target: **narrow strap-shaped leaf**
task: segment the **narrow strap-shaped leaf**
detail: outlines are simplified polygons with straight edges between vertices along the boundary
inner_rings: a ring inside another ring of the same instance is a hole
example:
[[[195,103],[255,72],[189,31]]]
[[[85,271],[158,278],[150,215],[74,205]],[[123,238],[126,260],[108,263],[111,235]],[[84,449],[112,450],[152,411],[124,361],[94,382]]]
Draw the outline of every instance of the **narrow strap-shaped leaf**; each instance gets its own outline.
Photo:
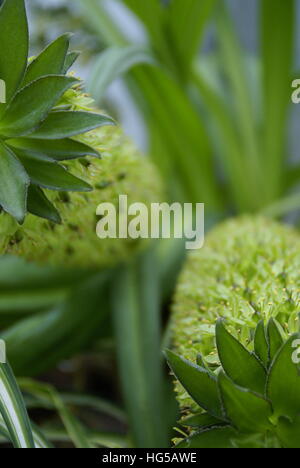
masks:
[[[24,88],[17,94],[5,113],[0,123],[0,133],[7,137],[13,137],[27,134],[32,131],[40,124],[41,120],[45,119],[52,108],[58,101],[65,91],[79,81],[73,77],[57,76],[54,75],[40,78]]]
[[[259,4],[261,12],[261,39],[262,57],[261,61],[262,69],[262,83],[263,109],[264,113],[263,117],[264,127],[262,135],[265,173],[268,177],[268,183],[266,187],[269,191],[268,198],[271,203],[281,194],[282,174],[282,169],[285,156],[285,141],[286,137],[288,108],[290,104],[291,84],[291,76],[293,71],[294,51],[294,39],[296,20],[296,2],[292,0],[261,0]]]
[[[269,419],[272,415],[272,409],[270,404],[268,401],[247,389],[236,386],[222,371],[218,377],[218,381],[221,393],[223,404],[228,418],[237,429],[243,432],[264,432],[271,428],[271,424]]]
[[[44,448],[54,448],[53,446],[46,438],[39,428],[31,422],[33,439],[34,439],[35,448],[41,449]],[[9,440],[10,439],[10,435],[5,423],[1,415],[0,416],[0,433]]]
[[[54,190],[73,191],[79,191],[86,192],[92,190],[91,186],[82,180],[74,176],[56,162],[52,162],[44,161],[38,158],[25,156],[18,153],[19,158],[24,166],[29,176],[32,183],[42,187]]]
[[[263,320],[259,322],[255,331],[254,342],[254,348],[256,356],[260,359],[263,364],[267,367],[269,362],[269,351],[268,344],[265,331],[264,321]]]
[[[64,67],[67,53],[69,46],[70,34],[64,34],[58,38],[45,48],[29,65],[27,69],[25,77],[22,86],[25,86],[43,76],[52,75],[58,75],[63,74]]]
[[[0,10],[0,42],[1,46],[0,63],[0,78],[4,80],[6,84],[6,92],[7,104],[11,100],[23,78],[27,64],[28,54],[28,41],[29,43],[27,21],[24,0],[5,0]],[[0,115],[2,114],[6,104],[0,104]]]
[[[12,151],[0,143],[0,173],[1,177],[0,190],[0,205],[4,210],[16,218],[19,222],[23,222],[26,212],[26,201],[27,191],[30,181],[28,176],[25,170]]]
[[[75,62],[76,61],[80,54],[80,52],[78,51],[73,51],[69,53],[68,53],[65,60],[64,66],[62,72],[64,74],[66,74]]]
[[[49,140],[26,138],[18,138],[14,139],[6,140],[6,144],[10,147],[28,151],[31,153],[45,155],[58,161],[80,158],[80,157],[89,156],[100,157],[99,153],[91,147],[83,143],[68,138],[60,140]]]
[[[217,379],[212,377],[206,370],[177,355],[171,351],[166,351],[167,360],[174,374],[184,388],[200,407],[206,410],[209,414],[222,420],[224,419],[218,390]]]
[[[293,362],[294,355],[297,350],[294,345],[300,338],[300,334],[293,334],[286,342],[276,356],[271,366],[268,377],[267,384],[267,397],[272,401],[275,417],[286,416],[293,419],[300,411],[300,375],[298,367],[298,364]]]
[[[56,111],[50,113],[46,120],[43,123],[34,133],[30,134],[30,138],[47,139],[63,139],[87,132],[96,128],[107,125],[114,125],[114,121],[109,117],[99,114],[89,112],[61,111]]]
[[[12,442],[16,448],[35,448],[30,424],[23,399],[9,364],[0,364],[0,412],[6,424]]]
[[[47,219],[57,224],[61,223],[61,218],[58,211],[54,206],[48,199],[44,193],[38,186],[30,185],[28,192],[28,198],[27,202],[28,206],[28,211],[33,214],[40,217]]]
[[[226,329],[222,320],[218,320],[216,328],[216,339],[219,356],[224,370],[229,377],[238,385],[264,395],[265,391],[266,377],[266,372],[263,366],[254,354],[249,353],[244,346],[235,339]]]
[[[137,45],[131,45],[124,47],[112,47],[104,51],[96,60],[91,73],[91,77],[89,85],[89,91],[95,98],[97,102],[101,102],[109,85],[117,78],[126,72],[135,65],[143,63],[154,64],[154,59],[149,50],[145,46]]]
[[[193,434],[189,437],[177,445],[176,448],[184,448],[188,449],[201,448],[209,449],[207,448],[234,448],[233,440],[237,437],[237,433],[232,427],[226,426],[227,427],[222,427],[205,430]]]
[[[267,332],[269,347],[269,362],[271,363],[279,350],[282,346],[284,342],[281,332],[279,328],[280,325],[272,318],[271,318],[268,324],[267,328]]]

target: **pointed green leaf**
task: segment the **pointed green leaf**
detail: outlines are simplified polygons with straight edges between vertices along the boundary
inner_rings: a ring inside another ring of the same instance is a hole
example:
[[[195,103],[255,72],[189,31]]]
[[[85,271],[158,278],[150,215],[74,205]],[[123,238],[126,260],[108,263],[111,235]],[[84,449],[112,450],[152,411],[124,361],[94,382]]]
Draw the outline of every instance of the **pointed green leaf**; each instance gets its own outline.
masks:
[[[61,111],[56,111],[49,114],[49,115],[44,122],[34,133],[30,134],[30,138],[47,139],[62,139],[87,132],[96,128],[107,125],[114,125],[114,121],[110,118],[104,115],[89,112]]]
[[[32,154],[38,154],[47,156],[58,161],[80,158],[80,157],[89,156],[100,157],[99,153],[91,147],[82,143],[68,138],[60,140],[49,140],[25,138],[18,138],[16,139],[11,139],[6,141],[6,144],[13,148],[28,151]]]
[[[10,214],[20,222],[23,222],[26,212],[26,202],[27,190],[30,180],[24,168],[15,156],[10,150],[0,143],[0,204],[4,210]]]
[[[64,34],[58,38],[53,42],[49,45],[29,64],[22,86],[25,86],[43,76],[52,75],[58,75],[63,74],[63,70],[67,53],[69,46],[70,34]]]
[[[287,416],[293,419],[300,411],[300,374],[298,366],[299,365],[296,353],[299,346],[296,341],[300,339],[300,334],[293,334],[282,347],[280,351],[276,356],[271,366],[267,382],[267,397],[272,401],[275,417]]]
[[[54,206],[48,199],[42,190],[38,187],[31,185],[28,191],[28,202],[27,200],[28,207],[28,211],[36,216],[44,218],[49,220],[55,223],[60,224],[61,220],[59,213]]]
[[[35,448],[30,424],[24,402],[14,376],[10,367],[8,364],[0,364],[0,412],[6,424],[12,442],[16,448]]]
[[[66,74],[75,62],[76,61],[80,54],[81,53],[77,51],[73,51],[69,53],[68,53],[65,60],[64,66],[62,72],[64,74]]]
[[[258,357],[265,366],[267,368],[269,361],[269,351],[265,330],[264,322],[263,320],[259,322],[255,331],[254,342],[254,348],[256,356]]]
[[[215,428],[198,432],[193,434],[189,437],[177,445],[176,448],[184,448],[188,449],[201,448],[209,449],[207,448],[234,448],[233,440],[237,435],[236,431],[230,427],[225,427],[223,428]]]
[[[204,409],[210,414],[220,419],[223,419],[221,404],[219,397],[217,380],[210,375],[206,370],[179,356],[170,351],[166,351],[166,356],[171,369],[176,377],[190,395],[200,407]]]
[[[42,120],[45,119],[50,111],[67,89],[79,81],[75,78],[62,76],[53,76],[55,75],[40,78],[21,90],[15,97],[9,106],[0,122],[0,134],[9,137],[13,137],[27,134],[39,126]]]
[[[300,448],[300,414],[296,416],[295,421],[291,422],[287,417],[281,417],[278,422],[277,427],[277,434],[283,446],[283,448],[287,448],[292,449]]]
[[[272,409],[270,403],[260,396],[247,389],[237,386],[222,372],[218,375],[218,380],[222,397],[222,400],[227,416],[234,426],[240,431],[248,433],[257,432],[264,432],[271,428],[271,424],[269,419],[272,415]]]
[[[30,157],[18,154],[19,158],[24,166],[29,176],[32,183],[42,187],[54,190],[73,191],[91,191],[92,189],[87,183],[74,176],[71,174],[61,166],[55,162],[41,161],[43,160],[33,157],[35,156]]]
[[[267,327],[267,331],[269,347],[269,357],[270,361],[269,362],[271,363],[279,350],[282,346],[284,342],[280,329],[280,325],[272,317],[269,322]]]
[[[265,391],[266,373],[263,366],[254,354],[249,353],[244,346],[235,339],[226,329],[222,320],[218,320],[216,328],[216,339],[219,357],[225,372],[236,384],[242,387],[247,388],[263,395]]]
[[[27,64],[28,54],[28,30],[26,13],[25,9],[24,0],[6,0],[3,4],[0,10],[0,42],[1,46],[0,63],[0,78],[6,82],[6,90],[7,104],[11,100],[23,78]],[[5,108],[5,104],[0,105],[0,116]]]
[[[31,422],[32,432],[33,438],[34,440],[35,448],[54,448],[53,446],[45,437],[38,427],[36,426]],[[10,438],[10,434],[3,419],[1,415],[0,416],[0,433],[9,440]]]

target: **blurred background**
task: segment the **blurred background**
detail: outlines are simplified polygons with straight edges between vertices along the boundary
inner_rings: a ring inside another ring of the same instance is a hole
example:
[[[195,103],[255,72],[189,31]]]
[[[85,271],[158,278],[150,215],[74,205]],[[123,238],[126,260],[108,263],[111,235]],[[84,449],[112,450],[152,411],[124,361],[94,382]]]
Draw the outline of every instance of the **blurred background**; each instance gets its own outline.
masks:
[[[300,107],[291,103],[292,80],[300,77],[300,0],[95,0],[29,0],[27,4],[31,33],[32,56],[65,31],[73,32],[72,48],[82,53],[72,70],[86,81],[86,90],[91,93],[98,107],[105,109],[118,120],[146,157],[150,157],[161,173],[170,200],[195,203],[204,202],[206,206],[206,229],[227,217],[247,213],[260,213],[298,225],[300,212],[300,164],[298,148]],[[157,422],[155,418],[145,420],[139,410],[134,392],[126,387],[126,365],[119,376],[115,349],[123,350],[124,338],[114,332],[110,323],[103,336],[90,345],[91,351],[69,360],[60,360],[55,368],[44,369],[37,384],[25,379],[19,383],[28,394],[27,403],[31,409],[38,408],[34,420],[42,423],[50,437],[64,445],[70,440],[63,430],[58,430],[53,412],[53,400],[57,410],[62,411],[52,385],[62,392],[61,401],[70,406],[85,424],[94,430],[94,438],[100,446],[167,446],[178,416],[171,383],[166,367],[157,389],[163,387],[160,404],[152,398],[147,404],[152,413],[159,412],[165,423],[161,428],[158,441]],[[153,380],[151,372],[163,365],[159,350],[170,345],[170,307],[177,277],[185,255],[182,242],[175,242],[159,248],[158,263],[150,276],[154,285],[156,280],[163,284],[155,308],[157,330],[162,323],[162,344],[158,331],[152,342],[158,343],[158,354],[151,362],[151,368],[143,383],[147,386]],[[0,267],[0,287],[5,288],[7,266],[4,262]],[[144,424],[154,429],[140,438]],[[26,273],[17,265],[22,286]],[[27,294],[27,313],[32,303],[31,292]],[[32,278],[40,277],[40,272],[32,271]],[[140,330],[146,342],[148,330]],[[149,347],[144,366],[153,350]],[[140,316],[146,313],[141,307]],[[137,279],[137,288],[142,288]]]

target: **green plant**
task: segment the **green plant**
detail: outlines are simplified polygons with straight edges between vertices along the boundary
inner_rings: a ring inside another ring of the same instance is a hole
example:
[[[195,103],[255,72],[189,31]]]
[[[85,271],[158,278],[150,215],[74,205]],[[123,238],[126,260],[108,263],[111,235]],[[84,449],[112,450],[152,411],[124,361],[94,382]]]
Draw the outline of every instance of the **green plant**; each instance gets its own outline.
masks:
[[[259,322],[254,335],[254,352],[251,353],[226,330],[222,320],[218,321],[216,328],[216,340],[221,367],[214,373],[198,355],[197,365],[169,351],[167,355],[170,366],[176,376],[186,390],[200,407],[202,412],[184,419],[179,424],[192,429],[192,433],[183,441],[179,442],[178,447],[183,448],[207,447],[230,448],[300,448],[300,396],[300,376],[298,364],[293,362],[293,357],[300,342],[300,333],[292,334],[288,339],[284,339],[280,325],[272,318],[265,329],[263,321]]]
[[[0,39],[2,46],[0,61],[0,75],[6,86],[6,103],[0,105],[0,141],[1,163],[0,205],[3,210],[12,215],[18,222],[23,223],[27,211],[59,223],[60,216],[44,193],[43,188],[62,191],[88,191],[92,188],[85,182],[69,173],[59,162],[88,155],[97,156],[95,150],[70,138],[102,125],[112,125],[112,119],[96,113],[76,112],[66,109],[56,109],[57,103],[66,91],[79,82],[76,78],[66,75],[74,57],[68,53],[69,35],[67,34],[57,39],[38,56],[28,63],[28,28],[24,0],[10,0],[3,3],[0,12]]]
[[[103,97],[103,80],[96,78],[102,63],[113,63],[111,77],[115,77],[117,71],[129,70],[126,83],[146,122],[150,137],[150,153],[169,185],[172,198],[193,201],[205,200],[208,214],[213,216],[227,214],[229,210],[239,213],[265,210],[276,217],[297,208],[299,201],[298,192],[294,193],[298,179],[298,168],[291,165],[287,143],[287,126],[289,119],[291,82],[294,74],[293,68],[295,19],[295,1],[263,0],[258,4],[259,38],[259,50],[257,56],[242,48],[232,20],[224,2],[189,0],[172,0],[165,2],[158,0],[149,0],[146,5],[138,0],[123,0],[123,4],[134,14],[147,36],[144,47],[138,46],[126,37],[119,27],[118,20],[106,9],[104,0],[76,0],[89,28],[94,30],[101,43],[112,47],[101,55],[96,63],[90,84],[93,95],[100,101]],[[216,48],[212,51],[199,53],[206,29],[211,23],[215,28]],[[248,174],[246,185],[244,181],[244,173]]]
[[[192,417],[182,423],[197,429],[181,446],[199,447],[212,446],[278,446],[288,447],[299,444],[298,416],[300,411],[299,388],[300,383],[298,366],[293,363],[292,356],[296,349],[291,347],[299,337],[299,281],[297,272],[299,268],[299,235],[293,229],[262,218],[245,217],[228,221],[215,229],[208,237],[204,249],[191,255],[180,279],[174,305],[173,326],[174,347],[177,355],[169,351],[168,358],[175,375],[182,385],[176,384],[177,397],[183,411]],[[199,406],[209,414],[199,413]],[[225,320],[230,333],[225,329],[223,320]],[[197,365],[190,363],[196,359]]]

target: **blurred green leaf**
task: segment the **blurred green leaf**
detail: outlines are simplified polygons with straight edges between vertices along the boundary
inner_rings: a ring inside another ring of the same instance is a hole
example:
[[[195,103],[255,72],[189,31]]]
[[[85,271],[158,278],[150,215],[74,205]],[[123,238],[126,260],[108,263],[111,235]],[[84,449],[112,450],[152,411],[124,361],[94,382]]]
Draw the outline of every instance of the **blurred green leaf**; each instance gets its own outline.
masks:
[[[27,64],[28,48],[28,31],[24,0],[6,0],[2,5],[0,11],[0,41],[2,52],[0,55],[0,77],[6,82],[6,91],[7,103],[10,102],[23,78]],[[0,114],[1,116],[7,104],[0,104]]]

